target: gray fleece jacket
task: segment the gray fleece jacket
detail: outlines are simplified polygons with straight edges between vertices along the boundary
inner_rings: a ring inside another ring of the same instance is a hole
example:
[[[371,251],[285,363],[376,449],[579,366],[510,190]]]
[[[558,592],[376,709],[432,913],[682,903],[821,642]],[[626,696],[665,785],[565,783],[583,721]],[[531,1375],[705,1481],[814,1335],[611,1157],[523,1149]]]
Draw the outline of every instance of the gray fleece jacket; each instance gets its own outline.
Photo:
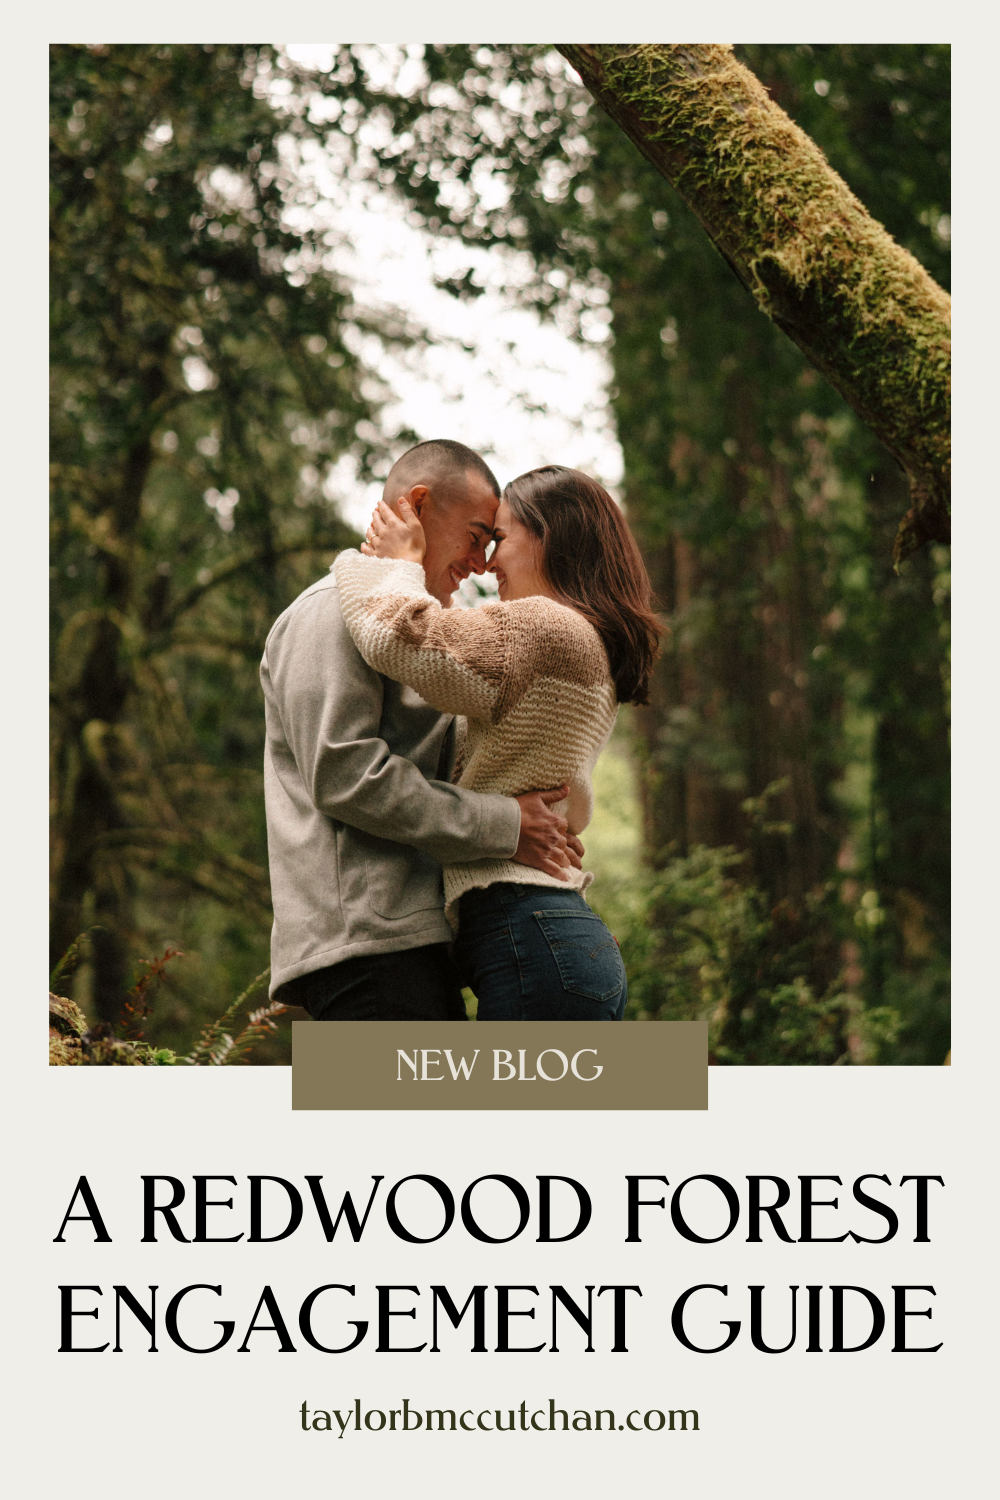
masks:
[[[414,690],[377,674],[363,660],[343,621],[335,580],[331,573],[308,589],[278,618],[267,639],[261,669],[266,715],[265,784],[268,848],[273,905],[271,993],[288,980],[357,955],[402,950],[451,940],[452,934],[443,914],[442,864],[511,857],[520,833],[520,811],[514,799],[470,791],[450,784],[454,747],[453,718],[428,706]]]

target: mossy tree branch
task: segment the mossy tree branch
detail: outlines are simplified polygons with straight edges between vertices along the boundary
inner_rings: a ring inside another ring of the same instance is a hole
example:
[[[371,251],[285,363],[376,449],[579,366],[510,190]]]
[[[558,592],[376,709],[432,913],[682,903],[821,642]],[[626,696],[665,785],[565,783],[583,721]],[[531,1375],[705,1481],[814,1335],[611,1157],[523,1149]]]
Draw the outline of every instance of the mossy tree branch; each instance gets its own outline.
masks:
[[[841,394],[896,458],[910,481],[911,508],[901,521],[895,544],[897,562],[926,542],[950,538],[950,299],[927,272],[864,208],[813,142],[770,97],[758,79],[724,45],[568,44],[558,46],[602,107],[684,199],[758,306],[783,330]]]

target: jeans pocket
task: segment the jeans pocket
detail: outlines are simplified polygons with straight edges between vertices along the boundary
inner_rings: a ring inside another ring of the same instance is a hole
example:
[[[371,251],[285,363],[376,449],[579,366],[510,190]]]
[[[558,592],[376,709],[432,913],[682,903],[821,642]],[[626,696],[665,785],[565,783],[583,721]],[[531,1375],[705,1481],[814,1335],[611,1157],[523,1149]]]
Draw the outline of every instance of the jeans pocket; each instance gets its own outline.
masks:
[[[624,965],[616,942],[604,923],[595,913],[577,909],[560,910],[549,909],[535,912],[534,916],[555,960],[565,991],[602,1003],[618,996],[626,980]]]

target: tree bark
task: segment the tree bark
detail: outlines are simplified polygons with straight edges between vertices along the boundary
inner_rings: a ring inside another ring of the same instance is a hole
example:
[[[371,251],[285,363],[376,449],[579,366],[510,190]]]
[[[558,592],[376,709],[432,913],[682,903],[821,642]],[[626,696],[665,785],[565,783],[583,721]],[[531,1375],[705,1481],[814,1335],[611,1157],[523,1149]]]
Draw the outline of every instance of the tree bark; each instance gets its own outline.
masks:
[[[559,44],[559,49],[603,108],[684,199],[758,306],[783,330],[841,394],[890,451],[909,478],[911,507],[901,521],[894,546],[897,562],[928,541],[950,538],[950,297],[863,207],[814,143],[773,101],[756,77],[723,45]]]

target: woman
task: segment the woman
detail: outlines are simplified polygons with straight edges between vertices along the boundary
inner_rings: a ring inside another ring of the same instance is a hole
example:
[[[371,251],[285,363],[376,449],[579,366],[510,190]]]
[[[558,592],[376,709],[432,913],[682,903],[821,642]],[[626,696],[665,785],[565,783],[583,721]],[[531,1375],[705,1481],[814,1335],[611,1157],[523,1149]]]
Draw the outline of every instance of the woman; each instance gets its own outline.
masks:
[[[581,833],[592,815],[591,772],[623,702],[644,703],[659,632],[645,567],[620,511],[602,486],[578,471],[551,465],[522,475],[506,487],[496,517],[492,571],[498,579],[500,601],[474,610],[445,610],[425,589],[423,527],[405,500],[397,514],[380,502],[368,534],[367,556],[348,550],[334,564],[344,619],[362,655],[376,671],[413,687],[430,705],[468,721],[455,775],[460,784],[473,790],[515,796],[527,790],[569,786],[564,812],[570,833]],[[582,897],[593,876],[572,868],[555,875],[509,861],[484,861],[444,867],[445,912],[456,933],[455,957],[462,980],[478,995],[478,1020],[621,1019],[626,1001],[625,970],[614,938]]]

